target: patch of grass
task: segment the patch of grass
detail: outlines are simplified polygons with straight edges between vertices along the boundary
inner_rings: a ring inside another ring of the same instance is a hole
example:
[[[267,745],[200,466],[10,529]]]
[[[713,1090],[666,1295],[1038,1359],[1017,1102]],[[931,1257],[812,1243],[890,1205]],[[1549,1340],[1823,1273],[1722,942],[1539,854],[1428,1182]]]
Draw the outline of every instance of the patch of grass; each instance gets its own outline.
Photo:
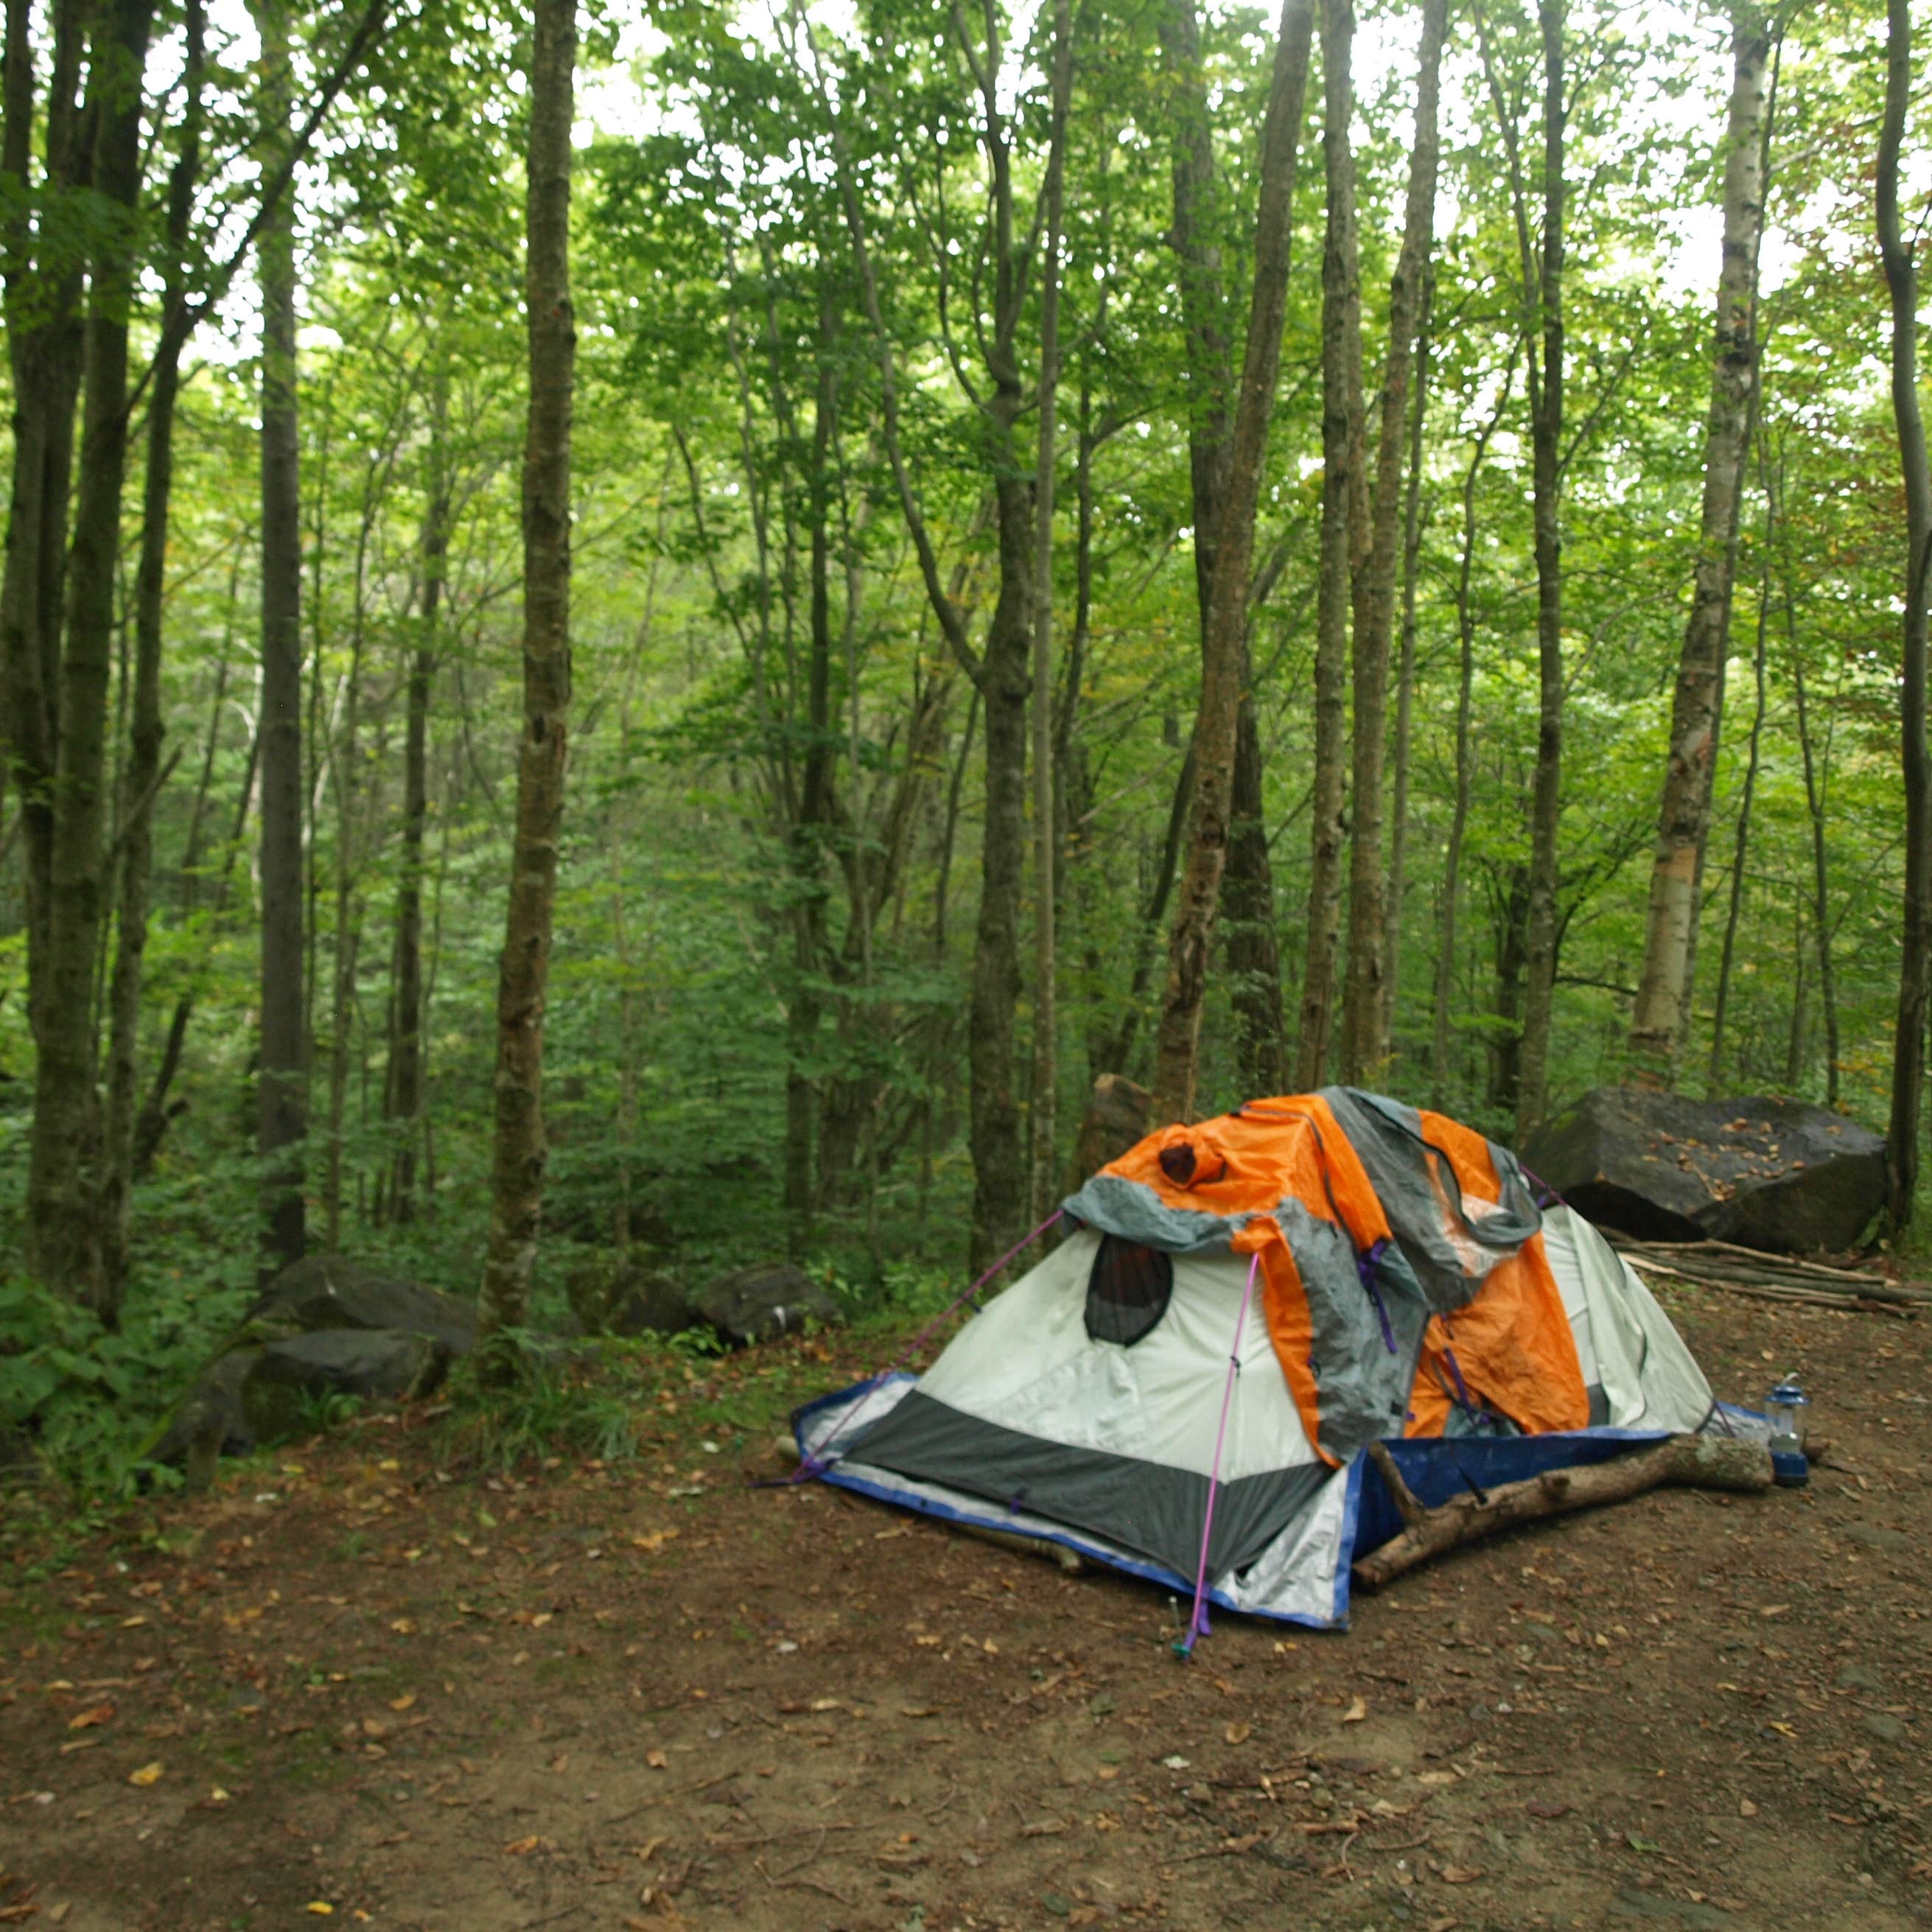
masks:
[[[521,1363],[511,1378],[500,1383],[486,1377],[475,1358],[462,1363],[452,1376],[450,1391],[454,1411],[443,1440],[452,1459],[505,1469],[556,1456],[589,1456],[607,1462],[628,1460],[637,1453],[638,1390],[624,1390],[603,1354],[572,1358],[548,1354],[521,1336]]]

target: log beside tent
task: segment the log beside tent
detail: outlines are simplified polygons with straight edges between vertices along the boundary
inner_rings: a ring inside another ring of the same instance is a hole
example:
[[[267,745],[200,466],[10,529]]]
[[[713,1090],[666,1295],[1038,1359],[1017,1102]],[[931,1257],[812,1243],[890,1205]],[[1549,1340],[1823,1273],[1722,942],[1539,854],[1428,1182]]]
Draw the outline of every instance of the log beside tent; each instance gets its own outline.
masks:
[[[1368,1445],[1367,1452],[1404,1522],[1402,1533],[1352,1564],[1354,1582],[1366,1590],[1379,1588],[1436,1556],[1522,1522],[1628,1499],[1655,1487],[1672,1485],[1755,1493],[1771,1487],[1774,1478],[1770,1451],[1762,1441],[1685,1433],[1606,1462],[1546,1471],[1530,1479],[1457,1496],[1434,1508],[1424,1505],[1410,1490],[1388,1447],[1378,1442]]]

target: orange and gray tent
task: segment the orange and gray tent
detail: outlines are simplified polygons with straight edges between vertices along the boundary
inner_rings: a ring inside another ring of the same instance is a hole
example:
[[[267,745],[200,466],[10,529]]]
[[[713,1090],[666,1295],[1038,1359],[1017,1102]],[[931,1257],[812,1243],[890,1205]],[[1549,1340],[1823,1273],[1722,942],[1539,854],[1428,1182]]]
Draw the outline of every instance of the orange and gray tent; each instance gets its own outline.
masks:
[[[1727,1425],[1699,1367],[1654,1298],[1592,1226],[1560,1202],[1544,1205],[1514,1156],[1464,1125],[1368,1092],[1337,1088],[1248,1103],[1228,1115],[1152,1133],[1065,1200],[1059,1217],[1067,1238],[970,1320],[924,1375],[878,1377],[808,1405],[794,1419],[806,1470],[841,1486],[918,1511],[1044,1540],[1232,1610],[1324,1627],[1346,1622],[1349,1565],[1400,1526],[1365,1446],[1381,1439],[1425,1503],[1561,1467],[1603,1460],[1664,1434]]]

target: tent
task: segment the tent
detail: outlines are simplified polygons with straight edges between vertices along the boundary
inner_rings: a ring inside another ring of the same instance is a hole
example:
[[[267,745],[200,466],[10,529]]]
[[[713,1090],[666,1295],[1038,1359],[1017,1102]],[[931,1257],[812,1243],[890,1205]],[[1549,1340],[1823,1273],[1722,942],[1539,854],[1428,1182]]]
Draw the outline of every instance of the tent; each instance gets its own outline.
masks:
[[[931,1515],[1039,1539],[1160,1584],[1231,1610],[1322,1628],[1346,1623],[1350,1563],[1396,1533],[1400,1522],[1366,1446],[1385,1441],[1405,1480],[1425,1504],[1558,1468],[1600,1461],[1666,1435],[1729,1426],[1697,1364],[1654,1298],[1592,1226],[1560,1202],[1539,1202],[1513,1156],[1456,1121],[1357,1089],[1252,1102],[1214,1120],[1154,1132],[1068,1197],[1057,1217],[1066,1238],[971,1318],[922,1376],[890,1372],[818,1400],[794,1418],[805,1470],[842,1488]]]

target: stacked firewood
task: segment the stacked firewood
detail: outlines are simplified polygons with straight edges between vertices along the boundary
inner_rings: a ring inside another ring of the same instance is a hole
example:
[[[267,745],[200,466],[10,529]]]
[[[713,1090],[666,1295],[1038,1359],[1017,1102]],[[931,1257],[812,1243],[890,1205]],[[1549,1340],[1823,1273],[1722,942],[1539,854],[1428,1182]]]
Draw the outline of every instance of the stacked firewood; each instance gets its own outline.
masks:
[[[1900,1284],[1874,1270],[1766,1253],[1720,1241],[1646,1242],[1613,1234],[1610,1238],[1627,1262],[1645,1276],[1677,1280],[1760,1300],[1882,1312],[1906,1317],[1932,1305],[1932,1288]]]

